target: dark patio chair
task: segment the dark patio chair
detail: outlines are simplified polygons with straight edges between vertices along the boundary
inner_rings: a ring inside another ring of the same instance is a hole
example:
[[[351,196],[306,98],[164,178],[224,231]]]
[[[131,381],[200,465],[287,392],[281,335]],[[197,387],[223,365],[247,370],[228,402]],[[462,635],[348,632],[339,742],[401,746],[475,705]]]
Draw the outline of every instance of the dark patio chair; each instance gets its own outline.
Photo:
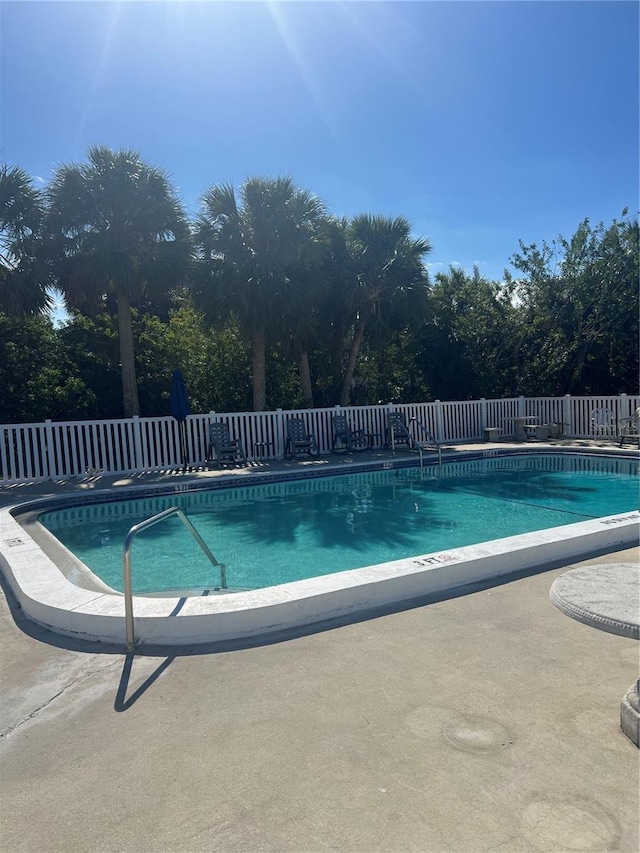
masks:
[[[305,453],[309,455],[313,455],[317,454],[317,447],[315,436],[307,432],[306,424],[302,418],[289,418],[286,422],[286,430],[287,434],[285,446],[285,457],[295,459],[299,453]]]
[[[385,435],[385,448],[394,451],[397,446],[413,449],[414,440],[410,433],[406,423],[404,414],[400,412],[389,412],[387,415],[387,423]]]
[[[387,426],[385,440],[385,447],[395,452],[396,446],[405,447],[409,450],[418,452],[422,461],[423,453],[428,450],[437,452],[439,461],[442,459],[440,443],[417,418],[412,418],[411,423],[415,425],[420,434],[420,440],[414,437],[406,423],[404,414],[400,412],[390,412],[387,416]]]
[[[334,435],[332,447],[332,452],[346,451],[353,452],[358,452],[370,449],[370,444],[366,433],[361,429],[351,429],[346,415],[336,415],[332,417]]]
[[[215,466],[220,467],[225,463],[241,464],[245,465],[247,461],[245,452],[239,440],[237,439],[231,439],[228,424],[217,420],[209,425],[209,442],[207,452],[207,467]]]

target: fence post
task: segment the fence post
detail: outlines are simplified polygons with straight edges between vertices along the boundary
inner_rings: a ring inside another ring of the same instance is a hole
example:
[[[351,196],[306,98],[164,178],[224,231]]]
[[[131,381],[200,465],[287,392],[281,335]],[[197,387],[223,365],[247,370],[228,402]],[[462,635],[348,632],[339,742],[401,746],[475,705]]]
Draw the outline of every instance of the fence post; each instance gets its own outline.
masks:
[[[563,401],[563,422],[567,429],[566,436],[573,436],[574,432],[574,426],[572,420],[571,394],[566,394]]]
[[[134,446],[135,457],[134,460],[133,471],[140,472],[144,470],[144,461],[141,426],[139,415],[134,415],[133,420]]]
[[[440,442],[444,440],[443,432],[442,419],[442,405],[440,400],[434,400],[435,408],[436,440]]]
[[[483,437],[484,431],[487,427],[487,402],[485,398],[480,398],[480,408],[481,416],[480,435]]]
[[[45,437],[46,451],[42,460],[46,460],[46,471],[43,471],[47,479],[54,480],[54,475],[52,469],[54,466],[52,465],[53,455],[53,434],[52,423],[50,419],[45,419]]]
[[[525,408],[525,400],[524,396],[519,396],[518,401],[518,417],[526,417]]]
[[[280,460],[284,458],[284,447],[283,443],[284,429],[284,421],[283,410],[280,408],[276,408],[276,427],[274,439],[274,452],[276,459]]]

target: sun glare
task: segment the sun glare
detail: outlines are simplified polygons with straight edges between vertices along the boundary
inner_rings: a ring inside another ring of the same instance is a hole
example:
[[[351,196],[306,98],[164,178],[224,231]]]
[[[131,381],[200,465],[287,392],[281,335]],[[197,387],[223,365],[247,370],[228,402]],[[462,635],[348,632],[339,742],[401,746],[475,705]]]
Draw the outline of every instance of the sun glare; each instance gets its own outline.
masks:
[[[333,117],[328,98],[315,78],[298,43],[294,32],[287,18],[287,14],[283,4],[272,0],[264,0],[281,39],[295,65],[306,88],[323,122],[334,139],[338,139],[339,135],[337,123]]]
[[[125,0],[117,0],[104,5],[104,11],[105,19],[95,68],[84,107],[77,126],[73,142],[75,147],[82,147],[85,131],[99,88],[107,70],[113,42],[117,34],[119,22]]]

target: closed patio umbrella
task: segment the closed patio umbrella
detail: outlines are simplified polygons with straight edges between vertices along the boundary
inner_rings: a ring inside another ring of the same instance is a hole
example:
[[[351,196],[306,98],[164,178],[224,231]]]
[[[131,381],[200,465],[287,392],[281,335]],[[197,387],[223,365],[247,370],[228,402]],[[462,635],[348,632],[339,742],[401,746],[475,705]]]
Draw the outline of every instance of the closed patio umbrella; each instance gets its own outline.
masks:
[[[170,406],[170,413],[175,418],[178,423],[180,442],[180,453],[184,471],[187,466],[186,455],[186,429],[185,422],[187,417],[190,413],[190,407],[184,378],[182,372],[177,368],[173,373],[171,381]]]

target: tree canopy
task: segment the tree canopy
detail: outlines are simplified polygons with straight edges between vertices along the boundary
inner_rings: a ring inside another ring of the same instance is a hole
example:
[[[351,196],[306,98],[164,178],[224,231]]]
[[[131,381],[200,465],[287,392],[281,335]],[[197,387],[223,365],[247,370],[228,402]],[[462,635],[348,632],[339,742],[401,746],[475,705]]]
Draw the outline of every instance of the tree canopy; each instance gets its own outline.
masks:
[[[551,245],[543,243],[542,247],[522,243],[511,261],[524,277],[513,282],[516,296],[521,300],[518,335],[525,358],[522,366],[523,388],[541,388],[537,393],[558,394],[580,394],[633,393],[638,388],[638,287],[640,280],[639,228],[637,220],[614,221],[608,228],[601,223],[593,228],[586,218],[569,240],[559,236]]]
[[[0,310],[10,314],[32,314],[45,311],[51,304],[51,299],[47,292],[48,278],[44,265],[41,238],[41,229],[44,212],[42,194],[34,187],[30,178],[24,170],[17,166],[11,167],[5,164],[0,167]]]
[[[114,152],[104,146],[89,148],[86,164],[63,165],[56,172],[47,190],[47,207],[45,229],[48,256],[56,287],[63,293],[68,306],[95,313],[103,307],[107,297],[115,298],[118,325],[124,414],[128,416],[139,414],[131,315],[132,307],[140,302],[144,295],[159,296],[178,285],[186,274],[190,255],[190,234],[186,216],[165,174],[143,162],[138,154],[125,150]]]
[[[325,211],[323,204],[309,192],[296,187],[289,177],[273,179],[251,178],[244,183],[238,198],[230,185],[214,186],[205,193],[195,232],[195,242],[200,266],[196,299],[212,315],[234,316],[248,339],[251,347],[254,411],[264,410],[266,403],[266,353],[268,344],[278,340],[287,326],[289,334],[300,342],[305,339],[309,331],[306,318],[311,315],[308,296],[312,281],[318,278],[323,249],[323,226]]]
[[[238,191],[228,184],[215,184],[203,194],[201,213],[189,220],[166,174],[130,151],[93,147],[84,163],[60,166],[43,192],[37,189],[22,168],[5,165],[0,168],[0,374],[3,390],[1,422],[167,414],[171,373],[178,366],[186,378],[193,411],[233,411],[265,408],[533,395],[638,393],[639,231],[637,218],[626,213],[609,225],[580,222],[574,234],[537,245],[521,242],[500,282],[456,267],[428,278],[429,239],[415,235],[408,219],[364,212],[351,218],[335,217],[321,200],[288,177],[250,177]],[[54,325],[48,313],[53,287],[63,292],[69,314],[63,324]]]

